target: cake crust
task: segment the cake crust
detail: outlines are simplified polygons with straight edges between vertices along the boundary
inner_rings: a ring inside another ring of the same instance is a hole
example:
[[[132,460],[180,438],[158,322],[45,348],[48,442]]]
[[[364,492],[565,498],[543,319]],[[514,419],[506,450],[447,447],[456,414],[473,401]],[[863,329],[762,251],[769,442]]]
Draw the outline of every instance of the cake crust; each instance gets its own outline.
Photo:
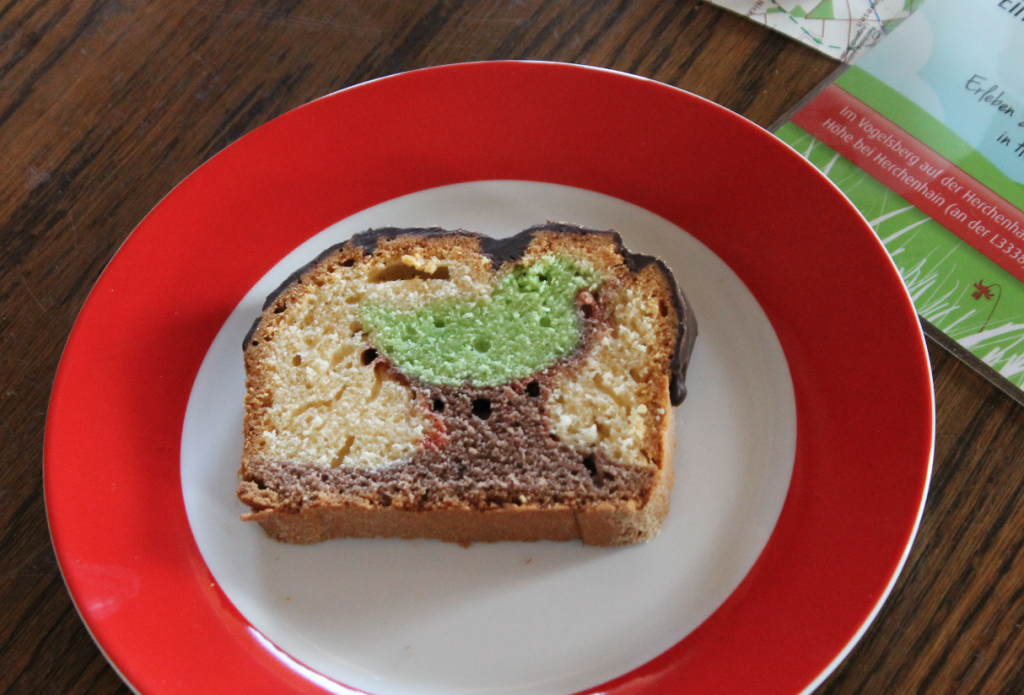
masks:
[[[307,544],[340,537],[430,538],[459,543],[577,539],[588,545],[622,545],[653,539],[668,512],[672,486],[673,408],[685,395],[685,373],[696,332],[696,322],[670,271],[659,260],[626,252],[617,234],[549,223],[500,242],[471,233],[440,230],[372,230],[322,254],[270,296],[244,344],[247,384],[244,446],[238,497],[252,510],[242,518],[259,523],[269,536],[283,542]],[[378,348],[366,326],[345,305],[337,340],[318,327],[325,293],[352,278],[360,301],[380,295],[384,301],[404,302],[398,288],[435,302],[472,297],[513,266],[553,257],[568,257],[599,274],[601,280],[574,298],[581,332],[577,348],[538,372],[500,384],[440,384],[412,377]],[[364,431],[341,424],[325,454],[292,454],[282,442],[291,428],[300,434],[328,429],[324,407],[370,422],[369,406],[382,401],[401,415],[381,428],[385,447]],[[306,400],[284,403],[305,378]],[[350,380],[331,387],[337,373]],[[317,388],[336,400],[317,398]]]

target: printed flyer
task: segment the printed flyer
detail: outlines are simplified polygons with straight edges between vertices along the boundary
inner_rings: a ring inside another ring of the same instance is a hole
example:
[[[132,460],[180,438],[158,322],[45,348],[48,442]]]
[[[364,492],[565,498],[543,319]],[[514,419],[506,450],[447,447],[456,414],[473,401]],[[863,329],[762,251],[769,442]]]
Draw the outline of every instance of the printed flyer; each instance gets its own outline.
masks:
[[[992,370],[986,375],[1024,403],[1024,378],[1024,69],[1024,0],[930,0],[777,129],[776,134],[826,174],[866,217],[894,260],[929,330]]]

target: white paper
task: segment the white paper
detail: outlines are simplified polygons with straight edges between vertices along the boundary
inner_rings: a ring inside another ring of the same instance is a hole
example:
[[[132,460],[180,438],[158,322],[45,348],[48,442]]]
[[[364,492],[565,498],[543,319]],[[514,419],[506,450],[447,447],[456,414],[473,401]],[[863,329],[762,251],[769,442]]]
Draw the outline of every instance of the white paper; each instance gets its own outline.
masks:
[[[925,0],[709,0],[714,4],[743,15],[802,42],[834,58],[850,63],[875,45],[922,4]]]

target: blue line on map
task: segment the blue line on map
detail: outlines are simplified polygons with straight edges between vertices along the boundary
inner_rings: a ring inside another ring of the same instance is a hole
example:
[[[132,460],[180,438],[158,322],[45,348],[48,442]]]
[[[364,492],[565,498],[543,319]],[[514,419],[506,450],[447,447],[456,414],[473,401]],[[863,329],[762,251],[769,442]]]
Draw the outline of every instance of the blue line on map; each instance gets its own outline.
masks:
[[[879,23],[879,27],[883,34],[887,34],[884,24],[879,15],[874,0],[868,0],[870,9],[875,13],[876,19]]]

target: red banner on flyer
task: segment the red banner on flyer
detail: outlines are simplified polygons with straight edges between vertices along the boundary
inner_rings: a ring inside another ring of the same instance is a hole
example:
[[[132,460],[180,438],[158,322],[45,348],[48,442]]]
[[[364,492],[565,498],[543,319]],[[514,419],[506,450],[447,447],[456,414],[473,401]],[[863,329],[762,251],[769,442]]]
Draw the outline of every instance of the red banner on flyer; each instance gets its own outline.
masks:
[[[913,136],[836,85],[831,85],[792,118],[794,123],[856,165],[1024,283],[1024,213]]]

